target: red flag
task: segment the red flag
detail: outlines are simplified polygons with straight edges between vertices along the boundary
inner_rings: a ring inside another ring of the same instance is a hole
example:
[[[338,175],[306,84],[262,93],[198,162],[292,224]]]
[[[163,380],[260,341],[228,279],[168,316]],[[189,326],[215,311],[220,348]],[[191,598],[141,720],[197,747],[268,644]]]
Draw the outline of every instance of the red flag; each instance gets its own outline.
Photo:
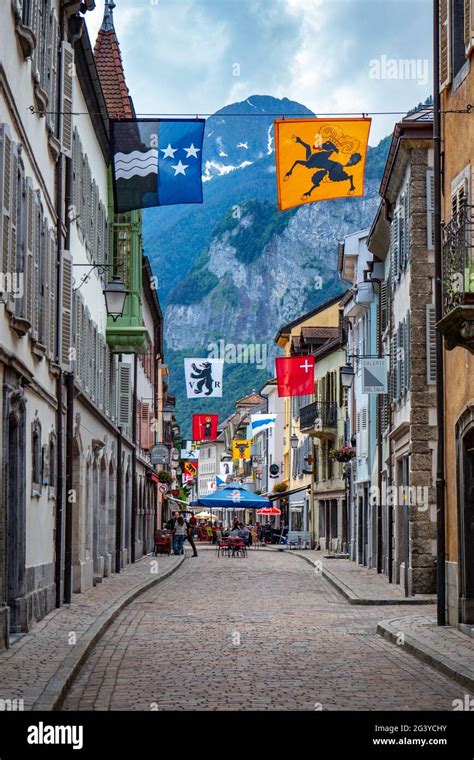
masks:
[[[217,437],[218,415],[214,414],[194,414],[192,423],[193,439],[195,441],[211,441],[216,439]]]
[[[314,393],[314,372],[315,360],[314,356],[307,356],[302,356],[282,357],[276,358],[276,370],[278,386],[278,397],[310,395]]]

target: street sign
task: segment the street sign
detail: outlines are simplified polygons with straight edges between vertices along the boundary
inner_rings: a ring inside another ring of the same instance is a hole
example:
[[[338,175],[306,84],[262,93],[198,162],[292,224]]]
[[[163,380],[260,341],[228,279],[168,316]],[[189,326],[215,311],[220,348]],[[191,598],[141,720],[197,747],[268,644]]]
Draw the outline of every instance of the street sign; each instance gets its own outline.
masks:
[[[269,471],[270,477],[274,478],[278,477],[279,473],[279,466],[276,464],[272,464],[271,466],[270,464]]]
[[[167,446],[163,444],[158,444],[152,448],[151,453],[151,462],[153,465],[164,464],[169,464],[169,450]]]
[[[169,486],[165,483],[161,483],[158,485],[158,489],[160,493],[165,494],[168,492],[169,488]]]
[[[388,373],[387,362],[387,357],[379,358],[361,359],[362,381],[362,393],[367,394],[386,394],[388,391],[388,384],[387,377]]]

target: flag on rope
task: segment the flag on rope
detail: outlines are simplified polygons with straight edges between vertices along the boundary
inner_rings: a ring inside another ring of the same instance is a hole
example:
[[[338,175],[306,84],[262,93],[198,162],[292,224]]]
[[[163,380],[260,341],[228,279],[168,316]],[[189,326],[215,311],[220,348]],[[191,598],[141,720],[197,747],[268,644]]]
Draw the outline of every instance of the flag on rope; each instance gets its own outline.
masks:
[[[121,213],[133,210],[157,206],[203,202],[202,185],[202,150],[205,120],[201,119],[133,119],[111,121],[112,165],[115,212]]]
[[[281,211],[306,203],[343,197],[360,196],[364,195],[364,173],[371,119],[367,118],[349,119],[316,119],[289,119],[275,120],[274,126],[278,206]]]
[[[183,467],[183,482],[188,482],[193,479],[197,475],[198,469],[198,463],[191,461],[185,461]]]
[[[269,429],[275,426],[277,414],[266,414],[262,413],[260,414],[255,414],[251,415],[251,426],[252,436],[258,433]]]
[[[251,440],[235,440],[232,442],[233,460],[249,460],[251,457]]]
[[[310,395],[314,393],[314,373],[315,361],[314,356],[306,356],[279,357],[275,359],[276,365],[276,371],[279,397]]]
[[[193,441],[214,441],[217,437],[218,415],[214,414],[209,415],[207,414],[193,414],[192,421]]]
[[[184,361],[186,388],[188,398],[212,397],[222,397],[222,391],[223,371],[224,361],[221,359],[197,358],[185,358]]]

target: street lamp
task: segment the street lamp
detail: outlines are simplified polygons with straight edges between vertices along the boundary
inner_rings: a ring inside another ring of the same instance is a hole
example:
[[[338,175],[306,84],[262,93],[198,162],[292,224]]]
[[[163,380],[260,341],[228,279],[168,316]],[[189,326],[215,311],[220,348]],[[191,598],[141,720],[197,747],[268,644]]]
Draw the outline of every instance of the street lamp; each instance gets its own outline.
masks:
[[[107,284],[103,291],[106,303],[107,314],[115,321],[122,316],[126,298],[128,291],[123,283],[115,275],[113,280]]]
[[[350,364],[346,364],[346,365],[340,368],[340,374],[342,386],[347,389],[351,388],[354,377],[354,368]]]
[[[293,434],[290,439],[291,448],[295,451],[298,447],[299,440],[295,433]]]

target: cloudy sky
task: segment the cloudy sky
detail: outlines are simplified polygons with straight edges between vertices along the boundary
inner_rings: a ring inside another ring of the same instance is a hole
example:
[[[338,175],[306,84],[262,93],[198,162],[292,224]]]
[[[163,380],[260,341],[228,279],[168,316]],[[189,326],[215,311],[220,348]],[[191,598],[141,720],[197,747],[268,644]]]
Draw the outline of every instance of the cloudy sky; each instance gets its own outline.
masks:
[[[256,94],[290,98],[304,104],[318,114],[387,111],[406,111],[425,99],[432,91],[431,0],[116,0],[114,18],[123,56],[128,85],[138,114],[190,113],[203,115],[214,112],[223,106]],[[374,144],[392,129],[398,115],[374,116],[370,143]],[[93,41],[102,21],[104,0],[97,0],[97,10],[87,14],[89,31]]]

